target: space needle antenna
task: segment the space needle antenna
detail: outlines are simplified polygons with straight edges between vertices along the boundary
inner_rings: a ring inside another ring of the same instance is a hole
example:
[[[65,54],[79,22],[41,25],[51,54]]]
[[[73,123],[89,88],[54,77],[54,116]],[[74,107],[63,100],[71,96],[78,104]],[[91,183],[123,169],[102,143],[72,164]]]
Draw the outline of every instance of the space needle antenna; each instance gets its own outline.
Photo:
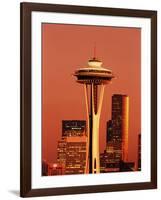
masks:
[[[94,53],[93,51],[94,57],[92,58],[96,59],[96,42],[94,42]]]

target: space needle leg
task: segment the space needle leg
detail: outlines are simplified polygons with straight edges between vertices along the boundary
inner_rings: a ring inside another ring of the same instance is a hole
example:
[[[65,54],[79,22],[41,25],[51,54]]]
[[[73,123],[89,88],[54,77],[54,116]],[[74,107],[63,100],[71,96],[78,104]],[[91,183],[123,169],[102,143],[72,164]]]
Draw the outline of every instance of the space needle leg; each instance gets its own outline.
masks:
[[[88,89],[88,85],[86,84],[84,84],[85,101],[86,106],[86,110],[87,118],[86,116],[87,120],[87,127],[86,125],[87,136],[86,151],[86,159],[85,170],[85,174],[88,174],[89,172],[89,142],[90,138],[89,133],[89,104]]]
[[[92,127],[92,173],[100,173],[100,166],[99,149],[99,128],[100,118],[102,103],[103,102],[104,88],[105,87],[102,83],[100,86],[92,84],[92,122],[93,120]],[[100,87],[100,94],[98,98],[98,95],[98,87]]]

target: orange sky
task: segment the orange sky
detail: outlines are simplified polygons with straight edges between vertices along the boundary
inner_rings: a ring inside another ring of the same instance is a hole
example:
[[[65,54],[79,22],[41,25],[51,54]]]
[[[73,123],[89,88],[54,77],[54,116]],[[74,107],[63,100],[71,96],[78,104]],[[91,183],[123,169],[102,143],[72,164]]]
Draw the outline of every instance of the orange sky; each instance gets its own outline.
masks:
[[[96,56],[103,61],[103,66],[112,70],[117,78],[112,81],[112,84],[107,85],[105,91],[101,117],[100,132],[100,152],[104,152],[106,141],[106,121],[111,119],[111,98],[113,94],[121,93],[129,95],[130,99],[129,150],[129,161],[136,161],[137,143],[137,136],[141,129],[141,115],[140,110],[141,94],[141,90],[140,86],[141,82],[141,74],[140,67],[141,59],[140,55],[141,51],[140,47],[141,43],[141,30],[137,28],[131,28],[87,26],[73,25],[47,24],[43,24],[42,27],[42,95],[42,139],[43,150],[42,148],[43,158],[50,162],[56,162],[57,148],[57,142],[61,137],[61,120],[69,120],[86,119],[86,114],[85,103],[83,86],[77,83],[72,75],[75,70],[80,67],[84,67],[89,59],[93,56],[94,43],[96,43]]]

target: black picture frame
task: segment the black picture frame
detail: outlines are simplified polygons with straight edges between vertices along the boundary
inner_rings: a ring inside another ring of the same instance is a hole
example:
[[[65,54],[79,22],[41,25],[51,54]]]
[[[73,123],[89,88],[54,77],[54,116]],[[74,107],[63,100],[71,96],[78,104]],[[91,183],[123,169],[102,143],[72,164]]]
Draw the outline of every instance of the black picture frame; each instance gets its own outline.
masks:
[[[52,4],[30,3],[24,3],[26,2],[20,4],[20,40],[21,44],[20,49],[21,58],[20,62],[21,66],[21,79],[20,83],[21,93],[21,103],[20,107],[21,111],[21,120],[20,124],[21,130],[20,158],[21,161],[20,166],[21,171],[20,174],[20,197],[26,197],[42,196],[55,195],[76,194],[87,193],[110,192],[114,191],[137,190],[149,189],[153,189],[157,188],[157,12],[149,10],[142,10],[124,9],[112,8],[92,7],[82,6],[56,5]],[[52,12],[69,13],[73,13],[95,15],[125,16],[130,17],[138,17],[147,18],[151,19],[151,178],[150,182],[132,183],[120,184],[102,185],[84,186],[68,187],[54,188],[32,189],[31,182],[32,177],[31,158],[31,114],[31,70],[31,37],[32,39],[31,30],[31,13],[34,11]]]

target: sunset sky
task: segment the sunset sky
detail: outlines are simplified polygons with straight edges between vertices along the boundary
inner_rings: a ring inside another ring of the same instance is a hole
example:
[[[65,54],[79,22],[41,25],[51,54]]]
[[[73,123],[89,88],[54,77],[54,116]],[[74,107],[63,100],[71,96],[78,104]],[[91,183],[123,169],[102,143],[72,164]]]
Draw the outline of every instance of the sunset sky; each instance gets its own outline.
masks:
[[[141,130],[141,90],[140,86],[141,82],[141,30],[137,28],[130,28],[76,25],[50,24],[43,24],[42,27],[42,105],[42,147],[43,159],[45,159],[49,162],[56,162],[57,152],[57,141],[61,138],[62,130],[62,120],[86,120],[86,110],[85,105],[84,90],[82,85],[77,83],[75,77],[72,75],[75,70],[81,67],[85,67],[89,59],[93,57],[93,51],[95,43],[96,45],[96,56],[102,61],[105,68],[111,69],[116,77],[116,79],[113,79],[112,83],[106,86],[102,108],[100,127],[100,152],[104,151],[106,143],[106,123],[111,117],[111,99],[113,94],[128,94],[130,99],[129,136],[129,161],[136,161],[137,143],[137,136]]]

